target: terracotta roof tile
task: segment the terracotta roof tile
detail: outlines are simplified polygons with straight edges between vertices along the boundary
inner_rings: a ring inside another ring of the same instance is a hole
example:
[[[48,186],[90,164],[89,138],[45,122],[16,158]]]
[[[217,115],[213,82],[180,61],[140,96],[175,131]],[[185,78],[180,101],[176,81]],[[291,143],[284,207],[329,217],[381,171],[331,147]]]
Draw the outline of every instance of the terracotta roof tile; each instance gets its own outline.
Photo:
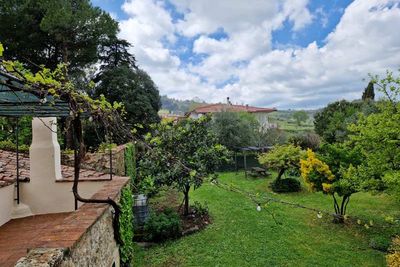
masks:
[[[16,181],[16,153],[2,150],[0,150],[0,188],[11,184]],[[92,170],[81,169],[80,174],[80,181],[100,181],[109,180],[110,177],[108,173],[97,172]],[[19,169],[20,179],[29,178],[29,170],[30,166],[29,161],[29,156],[25,154],[20,154],[19,163]],[[74,175],[74,168],[66,165],[61,165],[62,171],[63,180],[59,180],[56,182],[69,182],[73,181]]]

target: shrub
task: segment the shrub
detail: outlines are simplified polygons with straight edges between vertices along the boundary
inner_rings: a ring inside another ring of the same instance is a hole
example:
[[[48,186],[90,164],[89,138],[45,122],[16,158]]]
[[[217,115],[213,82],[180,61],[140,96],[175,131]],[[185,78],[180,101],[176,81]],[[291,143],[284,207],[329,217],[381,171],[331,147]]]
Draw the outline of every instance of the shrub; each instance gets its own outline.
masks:
[[[201,217],[203,217],[208,216],[209,212],[209,210],[206,202],[203,206],[200,202],[196,201],[195,201],[193,206],[192,207],[193,213],[198,216]]]
[[[179,216],[177,212],[169,208],[158,214],[153,212],[145,223],[144,228],[145,236],[145,240],[150,241],[162,241],[180,236],[181,232],[181,221]]]
[[[11,151],[16,151],[16,144],[9,140],[3,140],[5,141],[0,141],[0,150]],[[29,152],[29,147],[28,145],[20,144],[19,147],[19,152],[21,152],[25,153]]]
[[[369,246],[374,249],[377,250],[384,252],[386,252],[388,249],[390,245],[390,241],[392,241],[388,238],[386,238],[382,236],[377,236],[375,237],[370,239]]]
[[[400,267],[400,236],[398,236],[393,239],[392,244],[389,249],[391,253],[386,256],[387,264],[390,267]]]
[[[293,178],[287,178],[283,179],[279,179],[275,180],[271,183],[271,188],[274,192],[281,193],[293,192],[297,192],[301,191],[301,185],[299,181],[297,179]]]
[[[313,133],[306,133],[304,134],[298,134],[290,137],[289,139],[289,143],[293,144],[293,145],[301,147],[303,149],[313,149],[311,150],[316,151],[319,149],[320,145],[320,138],[317,134]]]

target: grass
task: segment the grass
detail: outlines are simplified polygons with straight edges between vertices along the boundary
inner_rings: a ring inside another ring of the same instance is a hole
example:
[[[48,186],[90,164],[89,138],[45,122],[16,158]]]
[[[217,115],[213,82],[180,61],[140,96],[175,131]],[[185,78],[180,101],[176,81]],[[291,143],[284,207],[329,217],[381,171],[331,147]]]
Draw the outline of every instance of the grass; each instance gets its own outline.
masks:
[[[334,225],[328,215],[319,220],[315,212],[274,203],[268,204],[267,209],[274,214],[280,225],[276,224],[269,213],[264,209],[257,213],[255,204],[242,195],[222,189],[207,183],[191,194],[191,201],[207,202],[213,221],[211,225],[201,232],[173,241],[169,241],[146,250],[137,247],[135,257],[135,266],[385,266],[385,253],[373,249],[369,247],[370,240],[378,236],[389,239],[392,234],[399,233],[399,225],[392,226],[385,222],[385,216],[392,216],[396,218],[400,216],[399,204],[386,195],[379,195],[373,196],[366,193],[358,193],[353,196],[349,204],[348,213],[361,219],[362,224],[367,223],[372,219],[373,225],[369,229],[356,223],[349,223],[345,225]],[[257,192],[271,196],[268,186],[271,179],[245,179],[243,173],[224,173],[219,176],[222,182],[233,184],[248,191]],[[303,189],[301,193],[273,195],[274,197],[302,204],[311,207],[330,211],[332,207],[331,199],[327,196],[317,193],[310,193]]]

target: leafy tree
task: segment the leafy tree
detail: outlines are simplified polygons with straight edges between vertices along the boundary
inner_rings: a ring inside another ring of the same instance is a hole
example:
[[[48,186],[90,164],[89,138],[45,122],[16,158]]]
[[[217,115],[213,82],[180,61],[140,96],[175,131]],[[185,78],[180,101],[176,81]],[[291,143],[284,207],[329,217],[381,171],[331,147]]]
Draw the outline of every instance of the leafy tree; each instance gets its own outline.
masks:
[[[300,111],[297,111],[293,113],[293,117],[296,121],[299,126],[302,124],[300,123],[307,121],[308,117],[309,118],[307,113],[303,110],[298,110]]]
[[[363,159],[362,163],[356,169],[354,173],[362,182],[361,187],[365,190],[381,191],[385,190],[392,193],[396,196],[400,196],[400,105],[399,101],[400,89],[400,74],[396,77],[389,71],[386,76],[381,79],[377,76],[373,77],[373,82],[386,97],[377,104],[378,112],[367,116],[361,116],[357,123],[350,126],[350,133],[348,145],[358,149]]]
[[[354,169],[353,164],[359,164],[360,160],[359,154],[357,151],[348,149],[347,147],[340,144],[327,144],[321,148],[322,152],[318,157],[311,149],[307,149],[307,158],[300,160],[301,170],[301,175],[306,183],[312,191],[319,191],[332,196],[334,204],[335,214],[335,222],[343,222],[346,211],[351,195],[359,191],[359,180],[353,174]],[[339,202],[336,196],[337,194],[341,199]]]
[[[220,143],[230,149],[230,150],[234,150],[240,147],[244,147],[252,145],[256,145],[257,141],[257,137],[260,127],[258,122],[254,115],[248,113],[242,112],[220,112],[215,114],[213,122],[213,129]]]
[[[356,101],[350,102],[345,100],[341,100],[330,104],[315,115],[314,124],[316,133],[320,135],[324,140],[329,143],[342,142],[346,140],[348,135],[348,125],[356,122],[359,114],[370,114],[376,111],[376,108],[373,102]]]
[[[362,96],[362,100],[366,101],[367,100],[373,100],[375,99],[374,84],[372,81],[370,82],[369,82],[367,87],[365,89]]]
[[[288,137],[287,133],[283,130],[278,128],[268,128],[262,130],[258,132],[257,137],[257,145],[260,146],[268,146],[281,145],[287,142]]]
[[[134,126],[141,123],[141,133],[142,133],[149,129],[149,125],[159,121],[159,117],[157,113],[161,106],[159,92],[156,86],[147,73],[142,70],[135,70],[125,64],[120,66],[106,70],[102,73],[100,82],[95,86],[95,96],[104,95],[109,101],[114,102],[114,101],[123,103],[126,113],[125,120],[129,125]]]
[[[313,150],[314,151],[318,150],[320,145],[320,138],[317,134],[308,132],[309,133],[304,133],[295,135],[290,137],[289,140],[289,142],[297,146],[299,146],[303,149],[305,149],[309,148]]]
[[[0,2],[0,29],[2,41],[6,48],[5,57],[13,59],[17,58],[24,63],[42,64],[54,70],[60,62],[68,64],[70,73],[82,72],[83,69],[98,61],[98,47],[109,39],[116,36],[118,29],[118,23],[111,18],[109,14],[96,7],[93,7],[89,0],[11,0]]]
[[[267,166],[267,167],[278,171],[278,175],[276,180],[280,180],[284,173],[287,171],[299,168],[300,160],[302,156],[303,152],[300,147],[290,144],[285,145],[278,145],[268,152],[263,154],[259,155],[258,159],[260,164]]]
[[[189,192],[192,187],[195,189],[201,186],[205,178],[215,173],[221,162],[229,160],[230,155],[225,147],[219,144],[215,135],[210,129],[210,124],[211,118],[207,116],[203,116],[202,118],[195,120],[188,119],[175,124],[171,122],[164,122],[154,125],[151,133],[147,133],[146,140],[150,145],[152,149],[147,149],[145,153],[138,162],[140,179],[145,179],[150,176],[154,179],[156,185],[171,185],[175,187],[184,194],[184,214],[188,216],[189,210]]]

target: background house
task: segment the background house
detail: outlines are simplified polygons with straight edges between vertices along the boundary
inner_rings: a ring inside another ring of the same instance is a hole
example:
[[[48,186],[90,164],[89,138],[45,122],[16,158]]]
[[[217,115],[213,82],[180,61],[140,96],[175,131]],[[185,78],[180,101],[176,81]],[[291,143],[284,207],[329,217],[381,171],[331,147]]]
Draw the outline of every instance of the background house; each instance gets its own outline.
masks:
[[[222,112],[246,112],[254,114],[260,125],[262,129],[276,128],[276,123],[270,123],[268,115],[273,112],[278,110],[275,108],[267,108],[257,107],[246,105],[240,105],[232,104],[227,97],[227,104],[222,103],[203,105],[195,108],[186,114],[186,116],[193,119],[197,119],[206,114],[212,114]]]

